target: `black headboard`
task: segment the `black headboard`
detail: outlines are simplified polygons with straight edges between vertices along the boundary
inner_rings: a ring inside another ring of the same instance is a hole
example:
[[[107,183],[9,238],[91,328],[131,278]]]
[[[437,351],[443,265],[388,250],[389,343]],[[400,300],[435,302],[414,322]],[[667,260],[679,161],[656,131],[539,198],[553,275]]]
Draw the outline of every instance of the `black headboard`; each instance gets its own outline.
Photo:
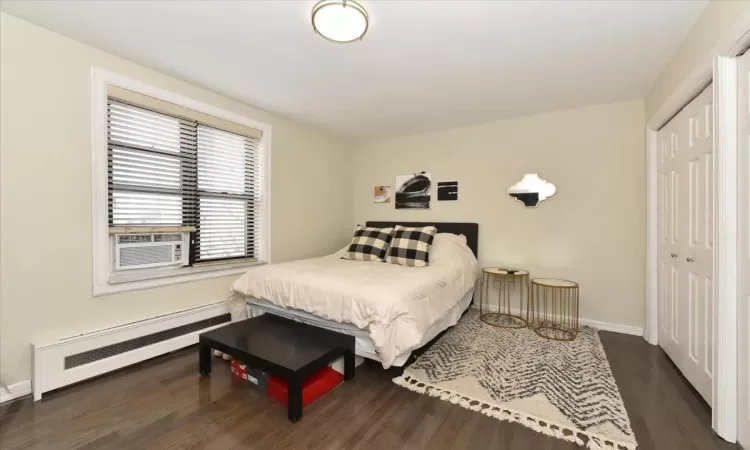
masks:
[[[473,252],[476,257],[478,257],[478,223],[458,223],[436,222],[414,222],[392,221],[367,221],[366,226],[371,227],[384,228],[399,225],[409,227],[436,226],[438,233],[449,233],[466,236],[468,246]]]

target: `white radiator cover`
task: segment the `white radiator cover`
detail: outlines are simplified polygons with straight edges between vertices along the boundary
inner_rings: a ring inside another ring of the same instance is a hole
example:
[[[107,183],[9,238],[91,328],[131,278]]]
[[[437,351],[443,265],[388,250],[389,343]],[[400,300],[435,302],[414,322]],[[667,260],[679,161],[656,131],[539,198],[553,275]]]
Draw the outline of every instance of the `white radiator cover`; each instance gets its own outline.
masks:
[[[40,400],[43,393],[140,362],[154,357],[198,343],[198,334],[223,325],[209,327],[96,361],[65,370],[65,357],[123,342],[229,313],[229,309],[225,301],[213,304],[102,330],[62,339],[50,343],[40,344],[33,344],[33,377],[32,382],[34,401]]]

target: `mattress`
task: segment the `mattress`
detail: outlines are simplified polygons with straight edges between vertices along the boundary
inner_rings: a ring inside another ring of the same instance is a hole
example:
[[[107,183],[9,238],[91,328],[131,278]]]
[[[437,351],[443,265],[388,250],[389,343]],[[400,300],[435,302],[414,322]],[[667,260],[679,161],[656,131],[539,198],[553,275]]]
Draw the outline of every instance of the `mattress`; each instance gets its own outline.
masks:
[[[251,301],[262,301],[266,307],[271,305],[284,310],[307,313],[311,316],[338,324],[339,328],[366,330],[372,345],[367,349],[361,341],[363,355],[374,347],[375,353],[385,368],[397,363],[403,363],[411,352],[443,330],[439,325],[444,319],[450,323],[458,310],[463,311],[468,304],[465,299],[470,298],[478,276],[478,263],[462,236],[438,233],[435,238],[430,254],[430,266],[417,268],[379,262],[353,261],[342,259],[343,251],[328,256],[252,268],[232,284],[232,291]]]
[[[355,353],[360,356],[383,363],[371,338],[368,330],[358,328],[350,324],[336,322],[320,318],[304,311],[283,308],[263,300],[248,298],[247,303],[248,317],[253,317],[267,313],[270,313],[311,325],[354,336],[355,340]],[[438,334],[456,324],[464,312],[471,304],[474,290],[472,289],[452,308],[442,317],[432,324],[424,335],[417,348],[421,347],[436,337]],[[407,351],[397,356],[391,365],[401,367],[408,361],[411,351]]]

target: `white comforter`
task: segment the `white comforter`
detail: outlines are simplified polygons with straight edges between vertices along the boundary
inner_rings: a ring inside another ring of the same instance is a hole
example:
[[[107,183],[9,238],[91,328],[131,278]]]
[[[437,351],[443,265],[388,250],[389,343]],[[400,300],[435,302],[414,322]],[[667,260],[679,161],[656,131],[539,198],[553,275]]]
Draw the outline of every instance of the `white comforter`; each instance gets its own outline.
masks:
[[[324,257],[256,267],[250,270],[233,283],[231,290],[244,296],[268,301],[281,307],[302,310],[322,318],[342,323],[348,323],[368,331],[385,368],[392,365],[398,356],[418,347],[427,329],[451,309],[474,287],[478,273],[478,263],[462,236],[437,234],[431,251],[429,267],[413,268],[388,263],[353,261],[340,259],[342,252]]]

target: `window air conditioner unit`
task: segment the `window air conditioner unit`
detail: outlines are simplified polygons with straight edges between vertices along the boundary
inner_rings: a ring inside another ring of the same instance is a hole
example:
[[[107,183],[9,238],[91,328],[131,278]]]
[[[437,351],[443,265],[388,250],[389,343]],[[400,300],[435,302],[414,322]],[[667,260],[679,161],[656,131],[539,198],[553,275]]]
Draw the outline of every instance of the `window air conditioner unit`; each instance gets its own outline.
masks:
[[[114,234],[115,258],[115,270],[121,270],[140,269],[167,266],[183,266],[188,264],[189,233],[165,233],[121,234]]]

